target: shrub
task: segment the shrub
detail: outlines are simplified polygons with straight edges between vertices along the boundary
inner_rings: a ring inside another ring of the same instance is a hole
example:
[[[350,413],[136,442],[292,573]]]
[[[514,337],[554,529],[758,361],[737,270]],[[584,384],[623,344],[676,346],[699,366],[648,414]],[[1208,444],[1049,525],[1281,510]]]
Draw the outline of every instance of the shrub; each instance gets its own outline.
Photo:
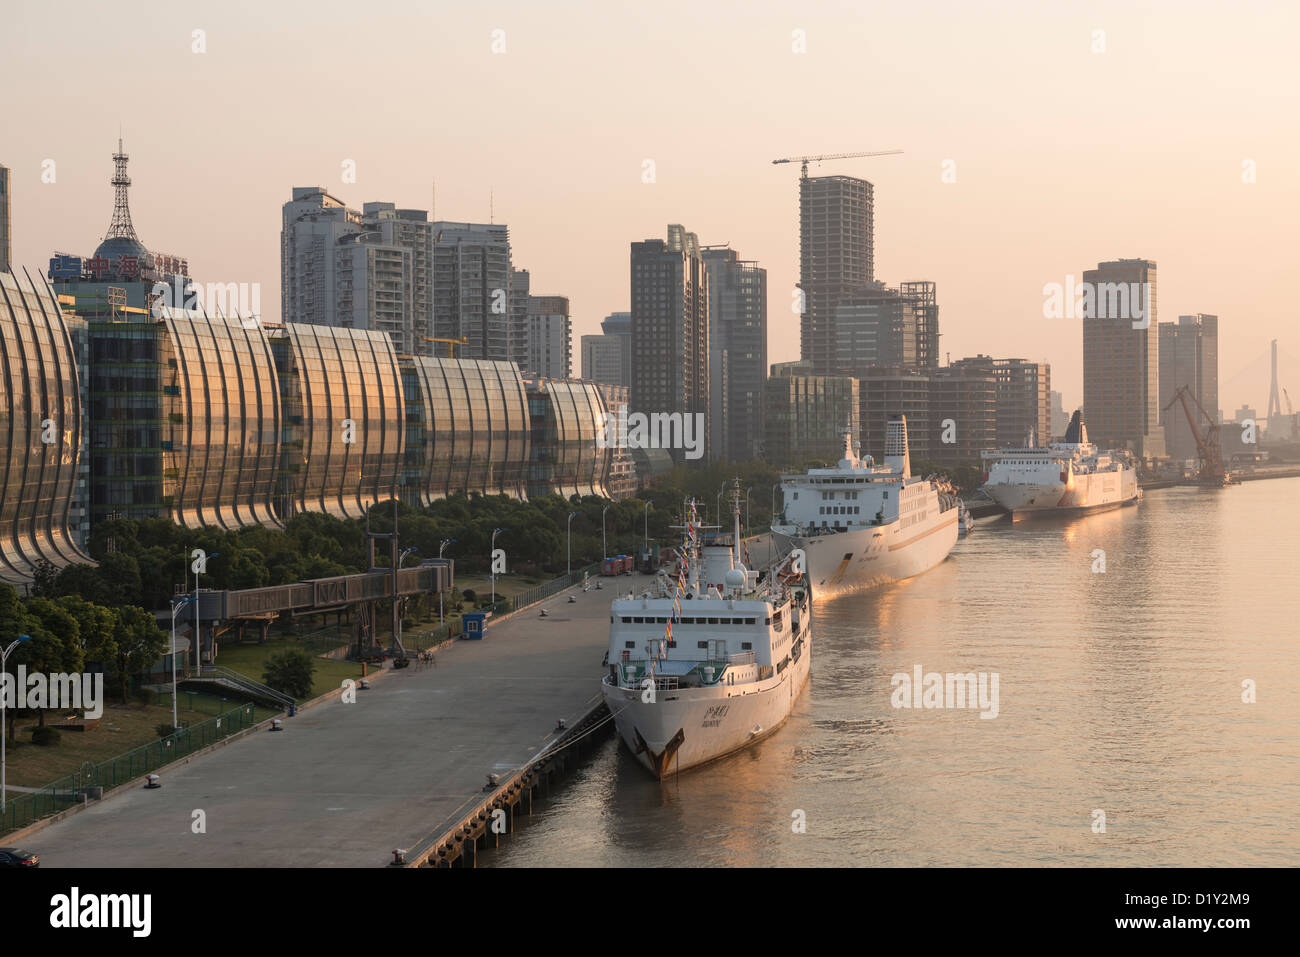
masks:
[[[301,649],[288,649],[273,656],[269,659],[262,677],[264,682],[273,689],[299,699],[308,697],[312,689],[314,672],[316,665],[313,657]]]
[[[32,740],[33,744],[46,747],[54,746],[58,745],[61,739],[61,734],[57,729],[50,727],[38,727],[32,731]]]

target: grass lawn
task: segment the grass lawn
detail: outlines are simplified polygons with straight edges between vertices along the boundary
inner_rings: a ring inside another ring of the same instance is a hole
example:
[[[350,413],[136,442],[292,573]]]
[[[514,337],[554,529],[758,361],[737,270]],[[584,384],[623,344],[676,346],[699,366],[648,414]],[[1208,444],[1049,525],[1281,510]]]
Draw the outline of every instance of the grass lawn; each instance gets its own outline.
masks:
[[[222,643],[215,664],[232,669],[259,682],[264,682],[263,675],[267,661],[274,655],[286,649],[300,647],[292,638],[270,637],[265,644],[249,643]],[[362,675],[361,663],[314,657],[315,668],[312,691],[307,700],[339,688],[345,678],[359,679]],[[339,644],[347,644],[346,637]]]
[[[556,576],[547,574],[536,576],[529,576],[509,574],[496,576],[496,592],[498,596],[511,596],[519,592],[525,591],[552,580]],[[471,588],[479,598],[486,598],[490,596],[492,589],[491,577],[487,575],[456,575],[455,587],[457,592],[461,593]]]
[[[132,704],[126,706],[106,704],[99,727],[86,731],[60,730],[62,740],[56,745],[47,747],[30,744],[30,730],[38,726],[34,716],[19,718],[16,742],[7,745],[6,784],[39,788],[61,777],[76,772],[86,760],[97,763],[111,759],[157,739],[156,725],[172,722],[171,706]],[[211,713],[181,709],[178,717],[182,724],[198,724],[214,717]],[[47,725],[59,720],[59,713],[52,711],[46,714]],[[259,708],[258,717],[272,713]],[[239,702],[230,701],[231,711],[239,706]],[[186,702],[182,694],[181,705]]]

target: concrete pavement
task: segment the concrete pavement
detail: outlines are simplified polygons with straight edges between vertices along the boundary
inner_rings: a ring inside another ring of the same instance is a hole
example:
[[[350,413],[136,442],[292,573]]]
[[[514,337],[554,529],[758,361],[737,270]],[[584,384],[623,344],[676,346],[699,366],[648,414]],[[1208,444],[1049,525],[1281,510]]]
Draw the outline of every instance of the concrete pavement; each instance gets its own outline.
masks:
[[[650,578],[637,574],[605,580],[601,591],[574,589],[575,605],[563,593],[490,628],[485,641],[459,641],[437,655],[437,667],[388,673],[348,704],[336,698],[284,721],[284,732],[261,732],[164,774],[160,790],[132,789],[22,839],[23,846],[41,855],[43,867],[127,866],[202,867],[253,866],[335,867],[383,865],[394,847],[408,848],[481,795],[487,773],[516,769],[552,741],[557,718],[571,725],[598,700],[611,599],[631,588],[644,588]],[[193,833],[198,810],[203,812],[206,833]]]

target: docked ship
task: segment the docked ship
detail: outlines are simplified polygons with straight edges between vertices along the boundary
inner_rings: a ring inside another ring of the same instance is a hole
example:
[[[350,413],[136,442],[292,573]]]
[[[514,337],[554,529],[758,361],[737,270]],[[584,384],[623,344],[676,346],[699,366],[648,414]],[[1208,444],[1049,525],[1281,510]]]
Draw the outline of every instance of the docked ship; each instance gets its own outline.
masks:
[[[807,680],[811,663],[812,620],[806,577],[794,571],[789,560],[775,563],[760,574],[743,564],[739,514],[743,492],[732,490],[733,535],[705,545],[695,501],[686,502],[682,543],[673,562],[660,567],[652,590],[612,601],[608,673],[602,680],[602,692],[620,736],[636,759],[661,780],[746,748],[776,731],[787,718]]]
[[[772,529],[775,544],[783,554],[802,554],[813,595],[819,599],[914,577],[942,562],[949,554],[966,519],[965,509],[956,490],[942,478],[911,476],[906,417],[901,414],[887,423],[884,463],[877,466],[871,456],[859,457],[854,450],[851,431],[844,429],[844,455],[835,468],[811,469],[804,475],[782,475],[783,509]]]
[[[982,455],[988,466],[983,491],[1011,513],[1013,521],[1041,515],[1081,513],[1108,509],[1136,503],[1140,497],[1135,466],[1127,451],[1102,452],[1089,442],[1080,409],[1073,413],[1063,441],[1039,447],[1030,435],[1027,446],[986,451]]]

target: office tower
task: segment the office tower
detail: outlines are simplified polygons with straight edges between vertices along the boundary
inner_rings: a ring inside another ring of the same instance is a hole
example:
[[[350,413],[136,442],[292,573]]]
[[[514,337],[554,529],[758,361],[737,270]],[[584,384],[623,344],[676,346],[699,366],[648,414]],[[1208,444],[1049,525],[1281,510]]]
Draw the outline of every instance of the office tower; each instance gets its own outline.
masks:
[[[1160,423],[1164,428],[1168,456],[1180,460],[1195,459],[1198,455],[1196,442],[1179,402],[1166,409],[1180,387],[1185,385],[1210,416],[1218,417],[1218,316],[1197,314],[1180,316],[1177,322],[1159,323],[1159,367]],[[1206,423],[1198,417],[1197,429],[1203,431]],[[1193,404],[1192,413],[1199,416]]]
[[[582,359],[581,377],[587,380],[626,387],[630,387],[632,358],[631,349],[631,312],[619,312],[610,314],[601,322],[602,334],[581,336]]]
[[[1022,359],[998,359],[980,355],[957,360],[951,363],[953,369],[974,371],[992,376],[996,384],[996,429],[993,447],[1020,447],[1027,443],[1032,433],[1034,443],[1048,443],[1052,432],[1051,413],[1050,366],[1045,363],[1030,362]]]
[[[398,209],[393,203],[367,202],[361,211],[351,209],[320,187],[299,187],[292,190],[292,199],[282,207],[281,261],[281,319],[290,322],[387,332],[399,353],[414,354],[427,351],[426,336],[430,335],[433,303],[433,226],[424,210]]]
[[[569,379],[571,363],[571,323],[568,297],[547,295],[535,296],[529,295],[525,301],[526,320],[525,325],[525,360],[521,367],[524,375],[554,379]]]
[[[872,366],[859,375],[860,441],[861,454],[870,455],[878,462],[883,462],[888,421],[901,413],[906,416],[910,454],[914,463],[928,461],[930,457],[930,377],[928,371],[909,367]]]
[[[761,455],[763,435],[763,385],[767,369],[767,273],[757,262],[742,260],[734,249],[712,248],[703,251],[708,278],[709,293],[711,434],[714,440],[715,457],[734,462],[749,461]]]
[[[0,272],[8,271],[11,267],[12,257],[10,171],[7,167],[0,165]]]
[[[1063,397],[1060,392],[1052,391],[1050,395],[1051,409],[1051,431],[1050,436],[1053,440],[1063,437],[1069,422],[1069,413],[1064,409]]]
[[[469,340],[456,354],[465,358],[513,361],[511,325],[518,317],[511,309],[512,269],[508,230],[506,225],[440,222],[434,222],[435,234],[434,254],[435,276],[434,337]]]
[[[1082,281],[1093,296],[1093,306],[1081,317],[1084,381],[1083,416],[1090,440],[1103,449],[1127,448],[1144,460],[1165,456],[1164,439],[1159,417],[1157,264],[1150,260],[1130,259],[1098,263],[1098,268],[1085,271]]]
[[[855,378],[842,376],[823,376],[799,374],[799,363],[775,364],[764,386],[765,418],[765,440],[763,457],[770,465],[784,469],[802,469],[811,461],[834,464],[842,457],[844,445],[843,432],[847,427],[855,437],[859,434],[859,384]]]
[[[843,296],[874,280],[873,247],[873,186],[868,181],[848,176],[805,177],[800,179],[800,285],[803,295],[803,312],[801,318],[801,357],[812,361],[816,373],[825,374],[834,370],[837,341],[835,325],[837,307]]]
[[[694,461],[704,462],[711,447],[709,434],[709,337],[708,278],[696,236],[677,225],[668,226],[668,241],[651,239],[631,244],[631,350],[633,358],[630,387],[630,412],[648,415],[675,413],[693,418],[703,428],[705,456]],[[685,461],[684,449],[672,449],[674,461]]]
[[[917,347],[918,333],[918,318],[916,305],[911,298],[901,296],[898,290],[874,282],[844,293],[835,308],[835,347],[831,356],[832,370],[837,374],[860,375],[872,365],[919,368]]]
[[[530,362],[529,355],[530,344],[528,315],[531,278],[528,270],[516,269],[512,267],[510,274],[510,288],[509,293],[510,315],[509,342],[507,358],[515,363],[527,377]]]
[[[980,465],[982,451],[996,447],[997,441],[997,401],[998,377],[994,370],[982,363],[973,362],[936,368],[930,372],[930,442],[929,459],[944,466]]]

